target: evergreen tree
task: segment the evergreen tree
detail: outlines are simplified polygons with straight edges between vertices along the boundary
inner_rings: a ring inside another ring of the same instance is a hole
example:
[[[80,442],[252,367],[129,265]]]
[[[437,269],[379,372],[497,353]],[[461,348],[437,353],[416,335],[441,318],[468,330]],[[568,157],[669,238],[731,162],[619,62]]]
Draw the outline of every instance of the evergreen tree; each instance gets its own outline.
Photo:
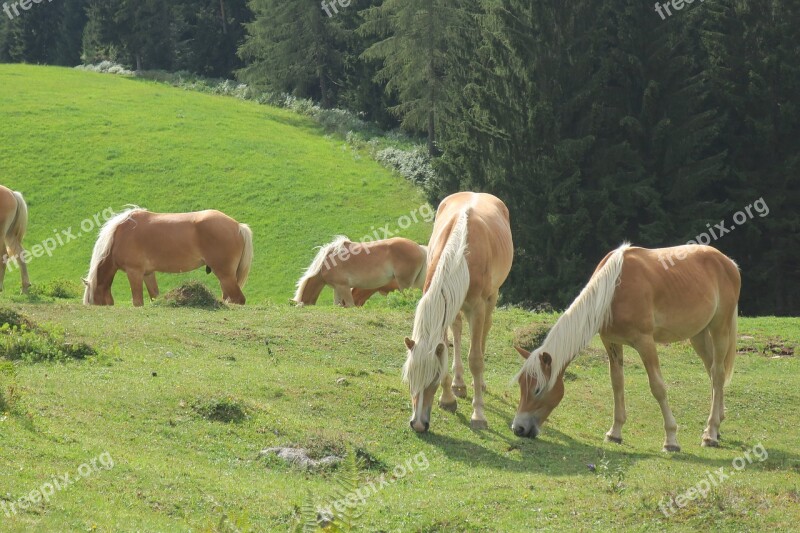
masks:
[[[382,5],[365,10],[365,22],[360,30],[364,36],[377,36],[382,39],[368,48],[363,55],[366,60],[383,60],[383,67],[377,74],[376,80],[386,84],[386,90],[396,95],[400,103],[392,109],[401,118],[403,126],[409,129],[426,132],[429,153],[435,156],[439,114],[456,89],[452,86],[453,73],[460,50],[453,46],[458,37],[471,30],[464,0],[385,0]]]

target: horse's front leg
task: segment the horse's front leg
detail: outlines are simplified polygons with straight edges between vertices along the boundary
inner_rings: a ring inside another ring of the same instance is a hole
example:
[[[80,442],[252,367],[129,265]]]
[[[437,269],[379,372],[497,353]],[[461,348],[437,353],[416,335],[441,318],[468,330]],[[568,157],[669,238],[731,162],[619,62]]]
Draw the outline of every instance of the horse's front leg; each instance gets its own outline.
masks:
[[[450,412],[455,412],[457,409],[457,400],[456,396],[453,392],[452,383],[452,377],[448,371],[446,358],[445,363],[443,367],[445,373],[441,380],[442,389],[442,393],[440,397],[439,404],[440,408]],[[447,330],[445,329],[443,340],[445,359],[447,356],[447,348],[448,344],[447,335]]]
[[[609,369],[614,398],[614,420],[611,428],[606,434],[606,441],[622,444],[622,428],[626,421],[626,414],[624,394],[623,351],[622,345],[608,342],[603,339],[603,343],[609,358]]]
[[[126,273],[130,284],[132,296],[133,304],[136,307],[140,307],[144,305],[143,294],[143,283],[144,275],[141,271],[128,270]]]
[[[335,303],[344,307],[355,307],[355,305],[350,287],[343,285],[334,285]]]

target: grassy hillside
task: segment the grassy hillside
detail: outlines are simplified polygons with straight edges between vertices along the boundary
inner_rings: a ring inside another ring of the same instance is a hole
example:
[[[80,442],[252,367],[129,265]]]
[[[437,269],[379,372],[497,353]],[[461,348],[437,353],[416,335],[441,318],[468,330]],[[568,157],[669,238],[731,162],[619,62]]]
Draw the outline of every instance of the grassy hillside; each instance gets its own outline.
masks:
[[[23,192],[31,211],[31,223],[25,242],[28,248],[71,227],[77,238],[56,249],[51,257],[34,258],[30,267],[33,284],[61,278],[78,281],[86,271],[97,228],[82,233],[81,222],[110,207],[118,211],[126,204],[136,204],[155,211],[187,211],[216,208],[253,227],[257,256],[246,292],[249,302],[284,301],[292,295],[293,284],[313,257],[312,248],[342,233],[356,240],[387,224],[399,235],[426,242],[431,225],[417,222],[404,230],[397,225],[399,217],[412,213],[425,202],[413,187],[334,138],[326,138],[313,123],[287,111],[228,98],[188,92],[150,82],[58,68],[0,64],[0,122],[3,136],[0,145],[0,184]],[[113,287],[116,302],[131,305],[127,281],[122,274]],[[172,287],[184,277],[206,277],[200,271],[186,276],[159,276],[162,288]],[[8,275],[8,291],[19,290],[19,275]]]
[[[0,531],[286,531],[317,506],[333,506],[340,482],[369,495],[357,506],[355,531],[691,530],[756,531],[796,529],[800,519],[800,457],[796,410],[800,403],[799,320],[749,317],[740,322],[740,353],[727,397],[721,449],[704,449],[698,445],[708,414],[710,387],[703,365],[686,341],[661,349],[661,360],[683,452],[662,454],[663,421],[636,353],[626,349],[626,394],[628,413],[623,446],[602,442],[614,410],[606,359],[598,339],[568,368],[566,397],[535,442],[514,437],[509,428],[518,400],[518,387],[508,385],[521,363],[512,346],[518,328],[532,324],[551,326],[558,316],[499,310],[486,348],[488,432],[469,430],[470,401],[461,401],[455,415],[434,408],[430,433],[420,436],[408,429],[409,397],[399,375],[405,355],[402,338],[410,332],[414,302],[407,294],[374,301],[365,309],[287,306],[295,281],[313,255],[312,248],[339,232],[358,238],[419,209],[423,198],[406,183],[291,113],[233,99],[197,94],[142,81],[52,68],[0,65],[0,183],[24,192],[32,212],[28,248],[68,228],[79,234],[81,222],[104,210],[134,203],[162,212],[217,208],[254,227],[257,260],[246,292],[250,305],[213,311],[154,306],[132,309],[126,280],[121,276],[115,285],[116,308],[84,307],[77,298],[55,302],[18,297],[19,274],[9,273],[0,308]],[[61,279],[76,281],[86,270],[96,228],[29,264],[34,284]],[[350,476],[346,467],[304,470],[259,453],[274,446],[305,447],[316,457],[357,453],[361,464]],[[719,469],[729,476],[667,518],[658,506],[693,489]],[[200,272],[159,278],[163,290],[188,277],[216,283]],[[400,234],[425,241],[431,226],[419,222]],[[15,321],[28,325],[21,332],[3,324]],[[735,467],[746,454],[752,459],[739,470]]]
[[[403,357],[402,336],[410,330],[411,310],[257,307],[210,312],[145,307],[84,308],[72,304],[24,305],[22,309],[34,322],[58,324],[68,331],[68,340],[89,342],[102,354],[84,362],[20,364],[16,369],[21,398],[14,413],[0,417],[0,503],[14,501],[64,472],[74,477],[80,465],[107,452],[115,466],[100,469],[33,507],[7,518],[0,509],[0,531],[235,531],[287,531],[304,503],[331,504],[332,489],[343,470],[305,471],[258,455],[263,448],[298,444],[325,454],[355,448],[368,460],[357,482],[363,488],[414,460],[406,473],[358,506],[358,531],[407,531],[654,530],[768,531],[794,529],[800,519],[800,455],[795,411],[800,401],[800,365],[796,357],[771,358],[770,343],[797,347],[800,337],[796,319],[742,319],[742,352],[726,397],[727,411],[720,450],[699,447],[709,402],[709,384],[701,363],[686,342],[663,349],[661,359],[683,450],[677,454],[662,454],[662,419],[638,357],[626,349],[628,418],[623,446],[602,442],[612,419],[612,398],[605,359],[598,339],[569,369],[566,397],[536,441],[515,438],[509,429],[519,391],[507,383],[520,364],[511,347],[514,328],[531,323],[552,324],[556,316],[500,311],[487,347],[488,432],[469,430],[469,404],[462,400],[456,415],[434,409],[431,433],[419,437],[408,428],[409,396],[399,377]],[[722,467],[730,478],[668,519],[659,511],[658,503],[685,492]],[[761,442],[769,457],[736,471],[732,462]],[[217,420],[242,408],[243,420],[227,422]]]

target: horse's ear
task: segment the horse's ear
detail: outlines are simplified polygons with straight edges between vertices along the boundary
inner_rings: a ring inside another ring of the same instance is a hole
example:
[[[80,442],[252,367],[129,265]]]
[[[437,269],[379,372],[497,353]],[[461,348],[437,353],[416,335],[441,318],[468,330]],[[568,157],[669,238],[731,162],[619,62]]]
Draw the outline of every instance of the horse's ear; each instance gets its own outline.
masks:
[[[436,348],[435,353],[435,354],[437,357],[441,357],[444,352],[445,346],[443,343],[439,343]]]
[[[415,344],[415,342],[411,339],[407,337],[405,337],[404,341],[406,346],[408,350],[412,350],[414,348]]]
[[[521,356],[521,357],[526,360],[530,357],[530,352],[520,347],[516,346],[515,347],[515,348]]]
[[[85,286],[88,286],[89,284],[88,280],[86,278],[82,278],[82,281]]]
[[[552,359],[550,354],[546,352],[542,352],[540,355],[540,360],[542,367],[542,369],[549,373],[552,363]]]

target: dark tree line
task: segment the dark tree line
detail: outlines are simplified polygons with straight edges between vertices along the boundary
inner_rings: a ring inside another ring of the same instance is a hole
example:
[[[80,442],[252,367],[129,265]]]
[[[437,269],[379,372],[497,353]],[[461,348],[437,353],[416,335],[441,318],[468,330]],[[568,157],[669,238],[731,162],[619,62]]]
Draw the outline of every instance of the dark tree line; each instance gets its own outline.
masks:
[[[315,99],[325,106],[347,108],[386,127],[400,126],[425,139],[439,173],[430,191],[433,203],[457,189],[479,189],[503,197],[512,213],[517,256],[503,295],[507,301],[566,306],[606,252],[624,240],[651,247],[684,243],[723,221],[730,228],[734,214],[762,198],[770,214],[755,216],[711,243],[737,260],[743,271],[742,311],[749,314],[800,314],[800,4],[795,0],[710,1],[690,3],[663,19],[650,4],[625,0],[524,1],[520,0],[375,0],[329,1],[325,10],[318,0],[176,0],[66,0],[36,6],[13,21],[0,21],[0,60],[67,65],[111,59],[139,69],[187,70],[209,76],[236,76],[252,85]]]

